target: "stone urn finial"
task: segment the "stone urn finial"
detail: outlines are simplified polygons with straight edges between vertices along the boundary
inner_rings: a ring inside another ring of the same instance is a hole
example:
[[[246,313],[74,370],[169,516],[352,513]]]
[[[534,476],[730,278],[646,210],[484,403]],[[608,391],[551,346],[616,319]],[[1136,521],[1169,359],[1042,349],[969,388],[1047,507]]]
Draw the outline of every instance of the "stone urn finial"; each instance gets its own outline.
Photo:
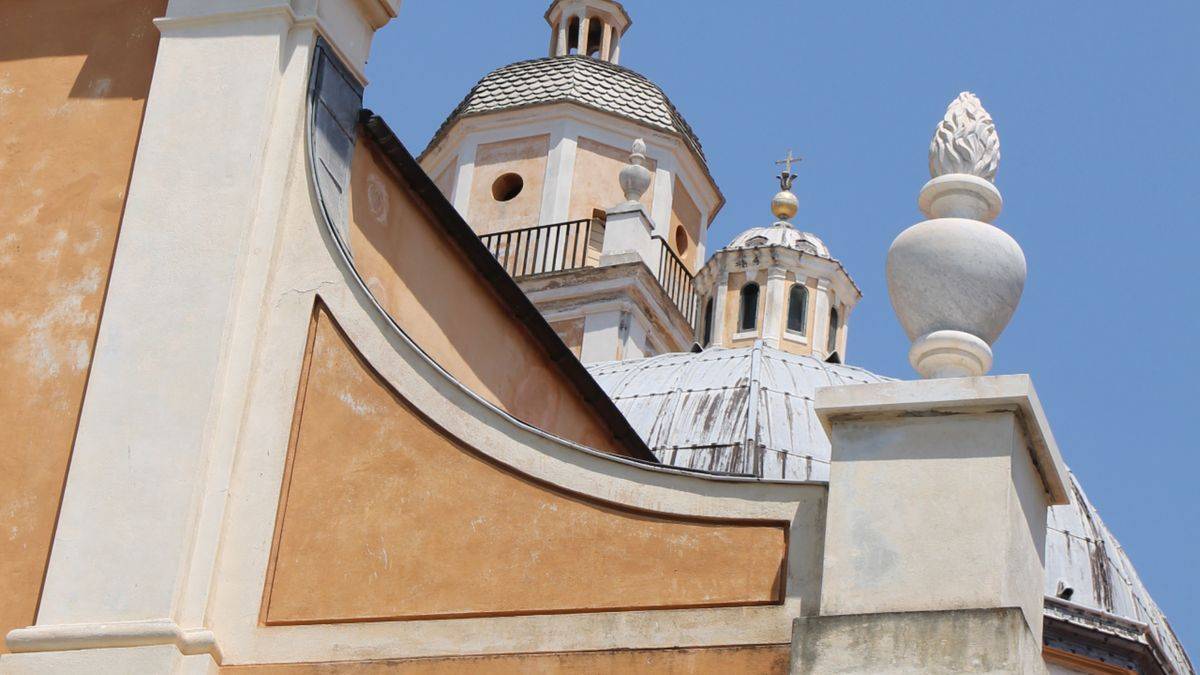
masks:
[[[646,151],[647,147],[643,139],[638,138],[633,143],[629,163],[622,169],[619,175],[619,182],[626,200],[626,204],[637,203],[649,188],[652,178],[652,174],[646,166]]]
[[[1026,260],[1017,242],[991,223],[1003,207],[1000,193],[993,184],[1000,156],[999,139],[991,118],[975,95],[965,92],[952,101],[932,140],[929,159],[932,178],[922,189],[917,203],[928,219],[903,231],[890,246],[887,262],[887,275],[892,306],[913,344],[909,354],[910,363],[924,377],[964,377],[985,375],[992,367],[992,345],[1009,322],[1019,302],[1026,277]]]

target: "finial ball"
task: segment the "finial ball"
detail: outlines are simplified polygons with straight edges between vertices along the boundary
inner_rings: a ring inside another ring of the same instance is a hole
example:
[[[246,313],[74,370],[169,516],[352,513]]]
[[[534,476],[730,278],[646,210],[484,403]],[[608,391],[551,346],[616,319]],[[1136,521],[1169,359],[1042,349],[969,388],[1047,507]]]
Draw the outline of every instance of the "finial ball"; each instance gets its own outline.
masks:
[[[782,221],[787,221],[794,217],[798,211],[798,199],[795,194],[788,190],[784,190],[777,193],[772,200],[771,205],[772,212],[776,218]]]

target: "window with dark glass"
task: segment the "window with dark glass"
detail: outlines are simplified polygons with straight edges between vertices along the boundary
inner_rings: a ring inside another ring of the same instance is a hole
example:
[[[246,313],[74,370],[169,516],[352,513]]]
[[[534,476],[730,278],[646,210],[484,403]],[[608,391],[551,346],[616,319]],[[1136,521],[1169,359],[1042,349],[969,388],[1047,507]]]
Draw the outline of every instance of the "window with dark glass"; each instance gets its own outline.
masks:
[[[714,306],[714,301],[711,296],[706,300],[703,319],[702,346],[706,347],[710,345],[712,340],[712,326]]]
[[[839,315],[837,309],[832,309],[830,313],[830,319],[827,346],[827,351],[831,353],[835,351],[837,347],[837,341],[839,325]]]
[[[786,330],[803,334],[806,330],[808,295],[807,288],[801,284],[796,284],[790,289]]]
[[[750,331],[755,329],[757,324],[758,301],[759,295],[759,288],[758,284],[752,282],[746,284],[741,290],[740,316],[739,331]]]

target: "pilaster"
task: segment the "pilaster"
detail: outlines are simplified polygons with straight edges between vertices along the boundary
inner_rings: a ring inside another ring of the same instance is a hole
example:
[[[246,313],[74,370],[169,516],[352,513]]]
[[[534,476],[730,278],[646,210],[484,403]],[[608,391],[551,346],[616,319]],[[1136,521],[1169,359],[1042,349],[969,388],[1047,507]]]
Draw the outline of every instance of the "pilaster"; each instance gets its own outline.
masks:
[[[766,294],[764,304],[763,331],[762,336],[765,343],[769,346],[775,348],[779,348],[783,326],[783,318],[785,310],[784,293],[787,271],[780,267],[770,267],[767,272]]]

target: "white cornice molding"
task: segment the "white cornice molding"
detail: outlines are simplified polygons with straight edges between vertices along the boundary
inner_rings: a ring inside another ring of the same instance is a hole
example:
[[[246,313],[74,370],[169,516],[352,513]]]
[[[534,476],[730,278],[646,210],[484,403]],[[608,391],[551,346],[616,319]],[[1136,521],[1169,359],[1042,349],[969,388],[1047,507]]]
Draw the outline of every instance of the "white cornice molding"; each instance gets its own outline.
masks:
[[[673,161],[673,175],[680,179],[702,213],[708,214],[708,226],[725,202],[714,179],[700,164],[700,160],[681,137],[669,131],[642,124],[613,113],[598,110],[569,101],[558,101],[532,106],[466,116],[456,120],[434,149],[420,159],[421,166],[432,175],[437,175],[449,157],[455,155],[472,136],[483,135],[476,143],[485,143],[510,137],[503,134],[545,135],[550,124],[563,120],[590,127],[584,136],[624,150],[634,138],[644,138],[650,151],[647,156],[662,164],[668,155]],[[537,109],[537,119],[531,121],[530,112]]]
[[[223,660],[213,632],[208,629],[184,629],[170,619],[139,621],[48,625],[14,629],[7,634],[6,643],[12,653],[23,653],[136,647],[174,644],[182,655],[209,654],[218,664]]]
[[[346,37],[321,15],[317,6],[311,11],[297,12],[289,1],[282,0],[275,2],[248,6],[241,9],[229,9],[212,11],[205,5],[186,4],[168,9],[177,13],[153,19],[153,23],[164,37],[170,37],[170,33],[198,27],[232,23],[270,17],[281,17],[290,29],[309,28],[321,34],[334,52],[359,83],[365,87],[368,83],[364,68],[367,56],[366,50],[360,57],[351,56],[343,47],[342,43],[352,41],[351,37]],[[372,31],[377,30],[397,15],[401,0],[358,0],[353,6],[358,7],[362,19]],[[333,4],[336,9],[344,11],[352,6],[348,4]]]

